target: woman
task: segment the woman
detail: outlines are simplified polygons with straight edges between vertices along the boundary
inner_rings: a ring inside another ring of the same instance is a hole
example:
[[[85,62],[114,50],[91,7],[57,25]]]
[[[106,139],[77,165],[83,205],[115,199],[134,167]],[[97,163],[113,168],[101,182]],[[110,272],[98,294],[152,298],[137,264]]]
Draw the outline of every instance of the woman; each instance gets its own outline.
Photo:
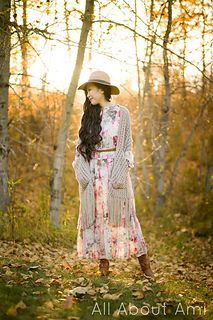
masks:
[[[134,165],[132,150],[132,139],[130,117],[129,111],[126,107],[116,104],[110,103],[111,99],[111,94],[118,95],[120,90],[115,86],[111,84],[109,75],[105,72],[101,71],[94,71],[90,76],[88,81],[81,85],[78,89],[85,91],[86,99],[84,103],[84,113],[81,120],[81,126],[79,130],[79,137],[77,145],[75,158],[72,164],[75,171],[76,178],[79,183],[80,203],[78,223],[77,248],[78,258],[100,259],[99,268],[101,275],[109,275],[109,260],[116,258],[126,259],[135,254],[138,259],[142,270],[146,276],[154,279],[154,275],[151,269],[146,245],[135,210],[135,202],[130,175],[130,170]]]

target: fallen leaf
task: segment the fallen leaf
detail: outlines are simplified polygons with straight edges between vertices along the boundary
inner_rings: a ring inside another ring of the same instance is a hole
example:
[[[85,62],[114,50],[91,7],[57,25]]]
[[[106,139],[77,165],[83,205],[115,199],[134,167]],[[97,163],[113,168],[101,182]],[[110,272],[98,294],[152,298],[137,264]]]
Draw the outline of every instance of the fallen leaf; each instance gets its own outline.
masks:
[[[117,293],[113,294],[106,293],[108,294],[103,295],[103,299],[110,300],[115,300],[119,299],[119,298],[122,294],[123,293],[115,294]]]
[[[17,308],[22,309],[26,309],[27,307],[23,301],[22,300],[17,304],[16,305],[16,309],[19,309]]]
[[[37,295],[41,295],[43,293],[40,291],[35,291],[33,292],[32,293],[32,294]]]
[[[41,284],[45,282],[45,279],[44,278],[40,278],[36,280],[35,281],[36,284]]]
[[[14,273],[12,271],[8,270],[5,272],[6,277],[7,276],[10,276]]]
[[[16,306],[14,305],[13,305],[7,310],[6,314],[9,316],[15,317],[17,314]]]
[[[32,274],[28,275],[30,274],[27,275],[27,274],[20,273],[20,274],[24,280],[32,279],[33,278]]]
[[[87,292],[87,287],[79,287],[81,286],[77,287],[71,290],[72,295],[78,297],[79,297],[86,294]]]
[[[50,283],[48,284],[52,284],[61,285],[61,281],[62,283],[61,279],[51,279]]]
[[[132,292],[132,296],[136,299],[143,299],[145,296],[143,292],[138,290],[136,290]]]
[[[109,288],[107,288],[103,286],[104,287],[98,288],[97,287],[97,291],[99,291],[99,293],[104,294],[102,293],[107,293],[109,290]]]
[[[94,288],[90,288],[87,290],[87,294],[91,295],[95,295],[96,294],[96,290]]]
[[[40,267],[36,265],[37,266],[31,266],[30,265],[29,270],[32,271],[36,270]]]
[[[135,283],[140,285],[144,285],[145,283],[149,283],[149,280],[145,278],[146,279],[141,280],[137,280]]]
[[[114,311],[112,315],[114,318],[120,318],[120,311],[118,309]]]
[[[70,294],[71,293],[71,289],[67,288],[66,287],[62,293],[62,291],[58,291],[58,293],[66,295],[66,296]]]
[[[153,292],[153,289],[149,286],[144,286],[143,289],[143,291],[149,291]]]
[[[83,277],[78,277],[80,278],[77,278],[74,282],[80,285],[81,286],[87,286],[89,284],[89,280]]]
[[[53,302],[50,300],[45,302],[44,303],[43,305],[51,309],[55,308],[54,307]]]
[[[15,305],[13,305],[8,309],[6,313],[8,316],[13,316],[14,318],[17,314],[17,310],[20,309],[26,309],[27,307],[23,301],[21,300],[20,302]]]

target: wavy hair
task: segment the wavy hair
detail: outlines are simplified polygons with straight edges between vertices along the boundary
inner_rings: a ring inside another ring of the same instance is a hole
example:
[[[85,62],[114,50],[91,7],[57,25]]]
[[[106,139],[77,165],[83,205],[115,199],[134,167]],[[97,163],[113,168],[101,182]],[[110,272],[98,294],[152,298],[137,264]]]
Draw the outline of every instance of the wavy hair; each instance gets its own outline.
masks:
[[[92,158],[92,153],[95,149],[95,145],[101,142],[102,138],[100,134],[101,130],[101,114],[102,108],[100,104],[92,105],[87,97],[87,92],[84,90],[86,98],[83,107],[84,112],[81,121],[81,126],[79,130],[79,136],[81,143],[77,147],[78,152],[89,162]],[[104,93],[105,98],[107,101],[111,101],[111,88],[110,86],[97,83],[93,83],[96,87],[102,89]]]

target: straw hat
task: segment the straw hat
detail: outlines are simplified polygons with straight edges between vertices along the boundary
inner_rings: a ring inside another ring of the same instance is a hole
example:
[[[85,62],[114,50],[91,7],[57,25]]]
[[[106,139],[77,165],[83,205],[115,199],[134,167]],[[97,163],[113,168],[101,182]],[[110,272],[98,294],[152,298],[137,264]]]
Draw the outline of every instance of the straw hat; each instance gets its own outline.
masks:
[[[92,82],[94,83],[98,83],[110,86],[111,88],[111,94],[118,95],[120,92],[119,88],[116,86],[111,84],[109,75],[106,72],[102,71],[95,71],[91,73],[89,78],[87,82],[84,83],[78,87],[78,90],[86,90],[86,88],[87,84]]]

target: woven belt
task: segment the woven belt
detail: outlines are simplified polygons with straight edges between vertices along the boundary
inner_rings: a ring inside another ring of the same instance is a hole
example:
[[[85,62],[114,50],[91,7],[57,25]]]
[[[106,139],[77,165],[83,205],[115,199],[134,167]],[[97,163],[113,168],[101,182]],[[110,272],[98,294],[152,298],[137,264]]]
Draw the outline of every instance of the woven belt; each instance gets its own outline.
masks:
[[[113,148],[109,149],[99,149],[99,150],[97,149],[94,151],[99,152],[103,152],[112,151],[116,151],[116,148]]]

